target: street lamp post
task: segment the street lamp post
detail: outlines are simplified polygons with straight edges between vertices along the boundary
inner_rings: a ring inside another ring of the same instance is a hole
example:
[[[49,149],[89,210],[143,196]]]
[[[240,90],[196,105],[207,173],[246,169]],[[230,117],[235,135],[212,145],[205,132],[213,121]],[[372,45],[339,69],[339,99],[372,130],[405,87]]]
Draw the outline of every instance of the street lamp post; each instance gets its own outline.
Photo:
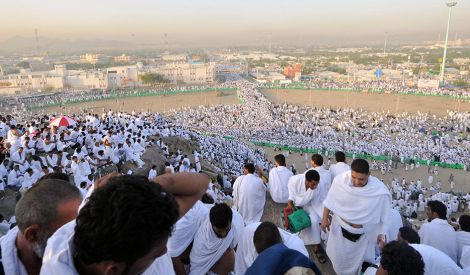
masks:
[[[445,4],[449,7],[449,13],[448,18],[446,35],[444,49],[443,57],[440,74],[440,85],[444,85],[444,77],[446,58],[448,42],[448,38],[450,26],[451,17],[452,7],[456,6],[458,2],[454,1],[451,0]]]

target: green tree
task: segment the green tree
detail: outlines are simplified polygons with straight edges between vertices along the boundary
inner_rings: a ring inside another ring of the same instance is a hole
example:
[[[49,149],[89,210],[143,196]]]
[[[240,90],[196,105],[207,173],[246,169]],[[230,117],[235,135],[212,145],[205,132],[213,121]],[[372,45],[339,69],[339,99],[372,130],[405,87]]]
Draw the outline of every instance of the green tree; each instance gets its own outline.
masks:
[[[347,72],[345,68],[341,68],[336,66],[331,66],[327,68],[327,71],[335,72],[341,74],[346,75],[347,73]]]
[[[42,92],[47,93],[52,92],[54,89],[54,87],[50,85],[46,85],[42,90]]]
[[[13,74],[17,74],[20,73],[20,70],[15,68],[9,68],[11,69],[7,69],[5,72],[5,75]]]
[[[309,67],[302,67],[302,75],[306,75],[310,74],[314,71],[313,68]]]
[[[462,79],[457,79],[459,80],[455,80],[453,83],[454,86],[459,87],[467,87],[469,84],[466,80]]]
[[[143,84],[147,85],[164,84],[170,83],[170,80],[166,79],[163,75],[156,73],[147,73],[145,74],[139,76],[139,77]]]
[[[26,69],[30,68],[30,63],[26,61],[21,61],[20,63],[16,64],[16,67]]]

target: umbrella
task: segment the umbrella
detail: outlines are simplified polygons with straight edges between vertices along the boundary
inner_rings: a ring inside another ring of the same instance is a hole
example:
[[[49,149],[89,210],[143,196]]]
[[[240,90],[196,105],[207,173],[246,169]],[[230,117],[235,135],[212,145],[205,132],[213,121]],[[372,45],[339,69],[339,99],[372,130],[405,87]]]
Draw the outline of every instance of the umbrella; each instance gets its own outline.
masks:
[[[40,131],[37,130],[33,131],[30,135],[30,137],[33,137],[40,134]]]
[[[73,119],[67,116],[61,116],[56,118],[55,118],[50,121],[49,124],[51,126],[69,126],[77,124],[75,123],[77,122]]]

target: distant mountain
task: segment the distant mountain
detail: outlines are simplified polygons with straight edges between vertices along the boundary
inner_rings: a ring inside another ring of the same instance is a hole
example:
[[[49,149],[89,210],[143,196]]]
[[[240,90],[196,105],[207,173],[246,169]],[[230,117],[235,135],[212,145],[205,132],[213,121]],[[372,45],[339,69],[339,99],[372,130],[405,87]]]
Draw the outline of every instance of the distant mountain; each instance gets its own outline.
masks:
[[[104,39],[86,40],[52,39],[45,37],[39,37],[39,50],[44,52],[51,51],[55,51],[72,52],[90,50],[119,49],[131,47],[133,44],[129,42],[113,40],[102,40]],[[35,51],[37,48],[36,38],[32,37],[14,36],[0,42],[0,48],[3,51],[13,51],[17,52],[30,51]]]

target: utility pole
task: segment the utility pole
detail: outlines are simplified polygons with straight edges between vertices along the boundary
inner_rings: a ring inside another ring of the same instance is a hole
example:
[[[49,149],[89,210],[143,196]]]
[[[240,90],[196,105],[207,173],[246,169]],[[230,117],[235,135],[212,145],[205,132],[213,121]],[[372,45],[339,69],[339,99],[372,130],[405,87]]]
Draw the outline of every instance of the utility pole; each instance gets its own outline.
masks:
[[[440,78],[440,85],[443,86],[444,84],[444,80],[445,68],[447,49],[448,43],[448,39],[450,26],[451,18],[452,8],[457,5],[457,2],[455,1],[450,1],[446,3],[447,7],[449,7],[448,20],[447,24],[447,28],[445,40],[443,58],[441,67]]]
[[[384,56],[386,54],[386,50],[387,44],[388,33],[386,31],[385,36],[384,48],[383,52]]]
[[[39,41],[38,34],[38,30],[39,29],[35,28],[35,35],[36,45],[36,49],[39,53]]]

